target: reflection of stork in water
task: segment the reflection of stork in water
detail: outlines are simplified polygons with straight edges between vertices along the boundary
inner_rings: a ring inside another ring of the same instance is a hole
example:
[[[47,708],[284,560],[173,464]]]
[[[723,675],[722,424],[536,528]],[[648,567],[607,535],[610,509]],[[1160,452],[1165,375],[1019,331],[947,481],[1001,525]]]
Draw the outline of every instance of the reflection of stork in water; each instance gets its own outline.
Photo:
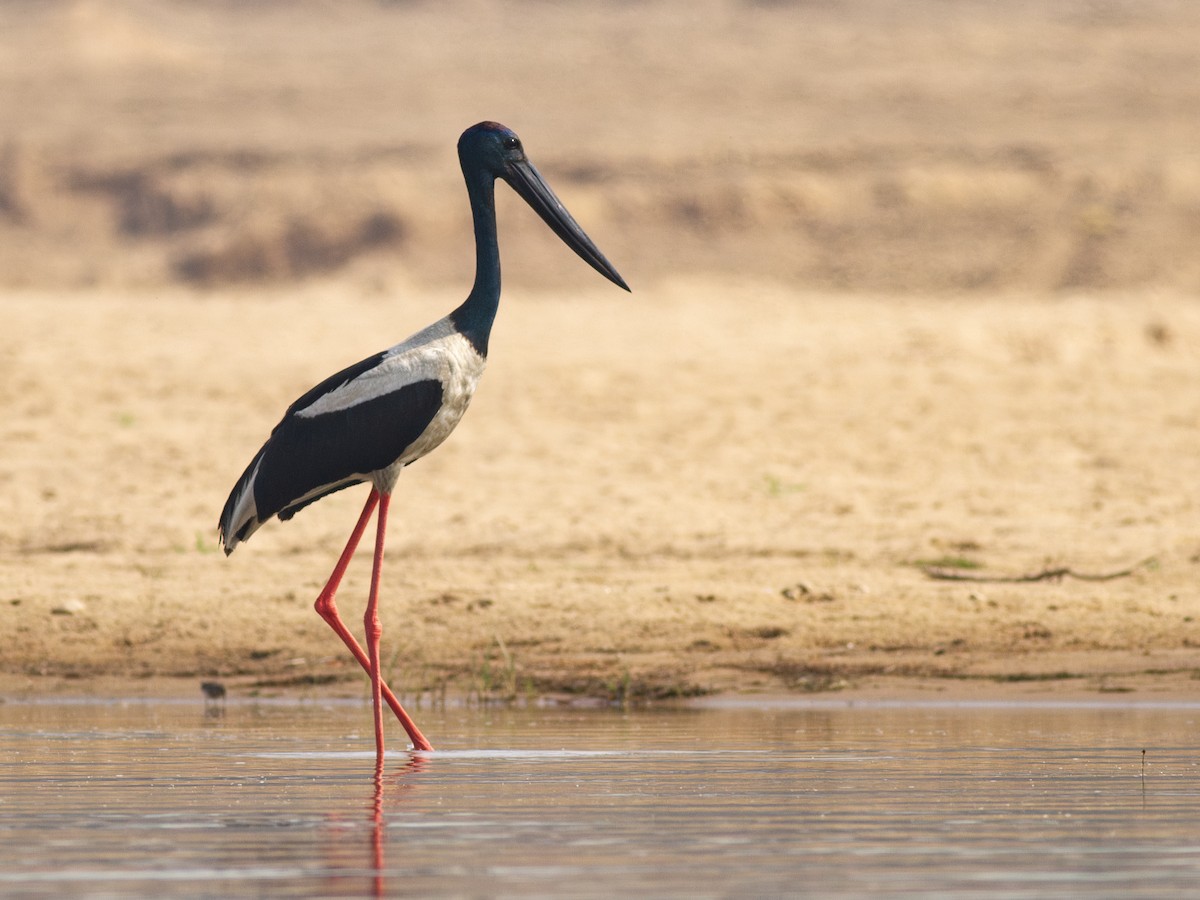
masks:
[[[383,837],[384,833],[383,807],[384,785],[383,758],[377,755],[374,777],[374,789],[371,807],[372,835],[372,862],[374,874],[373,896],[384,897],[384,867],[385,857]],[[412,754],[408,761],[394,777],[398,788],[407,790],[415,786],[410,782],[401,780],[401,776],[420,773],[426,766],[428,759],[419,754]]]
[[[519,137],[502,125],[485,121],[464,131],[457,146],[473,216],[476,250],[476,279],[467,300],[447,316],[399,344],[347,368],[316,385],[292,404],[237,482],[220,516],[220,538],[227,554],[275,515],[284,520],[322,497],[355,484],[370,482],[372,487],[352,535],[314,606],[371,676],[377,757],[384,756],[382,702],[386,700],[418,750],[433,749],[380,676],[378,596],[389,502],[400,471],[438,446],[451,432],[464,413],[484,370],[490,332],[498,306],[501,285],[494,199],[495,179],[505,180],[575,252],[608,279],[627,290],[625,282],[578,225],[526,157]],[[333,598],[351,558],[376,508],[377,518],[373,566],[365,620],[366,652],[339,617]]]

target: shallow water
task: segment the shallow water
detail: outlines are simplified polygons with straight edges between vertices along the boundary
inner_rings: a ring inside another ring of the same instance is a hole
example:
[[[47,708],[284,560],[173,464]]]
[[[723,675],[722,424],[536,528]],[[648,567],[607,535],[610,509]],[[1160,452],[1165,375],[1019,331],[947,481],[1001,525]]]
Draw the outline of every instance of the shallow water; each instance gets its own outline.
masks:
[[[390,750],[382,780],[376,784],[369,709],[358,703],[231,702],[222,710],[200,702],[0,703],[0,895],[7,896],[678,896],[682,897],[920,895],[1034,897],[1071,896],[1155,897],[1193,891],[1200,882],[1200,705],[928,705],[848,704],[836,701],[642,712],[545,708],[424,710],[416,717],[439,750],[429,755]],[[393,747],[402,747],[403,732],[392,726]]]

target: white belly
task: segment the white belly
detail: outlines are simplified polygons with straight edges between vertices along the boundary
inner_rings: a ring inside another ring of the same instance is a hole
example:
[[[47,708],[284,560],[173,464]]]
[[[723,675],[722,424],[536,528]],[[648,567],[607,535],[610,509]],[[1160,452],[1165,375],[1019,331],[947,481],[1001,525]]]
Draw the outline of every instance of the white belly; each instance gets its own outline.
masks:
[[[442,407],[423,432],[407,449],[398,462],[401,466],[413,462],[439,446],[455,428],[467,410],[485,366],[485,361],[464,338],[456,333],[443,346],[447,351],[444,356],[439,378],[442,384]]]

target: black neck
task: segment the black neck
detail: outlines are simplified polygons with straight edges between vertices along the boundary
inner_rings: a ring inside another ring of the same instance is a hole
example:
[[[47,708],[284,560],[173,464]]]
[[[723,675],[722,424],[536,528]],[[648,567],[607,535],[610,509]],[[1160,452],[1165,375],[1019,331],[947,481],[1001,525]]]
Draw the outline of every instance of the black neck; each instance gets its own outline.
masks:
[[[476,247],[476,265],[475,280],[468,298],[450,316],[456,328],[469,339],[479,353],[486,357],[490,332],[496,315],[501,289],[501,278],[494,195],[495,178],[488,173],[465,174],[472,212]]]

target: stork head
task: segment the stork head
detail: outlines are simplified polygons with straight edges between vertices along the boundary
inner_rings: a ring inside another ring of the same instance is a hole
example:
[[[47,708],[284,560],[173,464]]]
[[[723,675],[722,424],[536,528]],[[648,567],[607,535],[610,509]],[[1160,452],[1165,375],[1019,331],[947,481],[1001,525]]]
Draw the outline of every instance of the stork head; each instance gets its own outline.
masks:
[[[525,154],[521,139],[510,129],[496,122],[482,122],[467,129],[461,136],[458,143],[460,163],[469,184],[473,176],[482,174],[505,181],[534,209],[554,232],[586,262],[615,284],[628,291],[629,287],[570,214]]]

